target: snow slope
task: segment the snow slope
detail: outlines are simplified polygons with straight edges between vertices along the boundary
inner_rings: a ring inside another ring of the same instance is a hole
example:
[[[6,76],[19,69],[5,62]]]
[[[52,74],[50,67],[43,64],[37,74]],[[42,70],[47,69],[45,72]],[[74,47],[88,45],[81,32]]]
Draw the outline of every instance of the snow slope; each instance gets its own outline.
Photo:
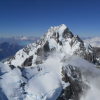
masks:
[[[86,71],[88,70],[94,74],[100,72],[94,65],[85,60],[84,59],[77,56],[66,56],[66,61],[61,60],[63,54],[58,53],[54,53],[56,54],[51,55],[44,63],[36,66],[32,66],[23,68],[22,71],[17,67],[15,67],[12,71],[11,68],[7,65],[3,65],[5,64],[0,63],[0,89],[1,87],[6,96],[9,100],[56,100],[57,98],[60,94],[63,89],[70,86],[70,84],[68,81],[67,83],[62,80],[62,68],[63,66],[66,70],[70,78],[71,77],[72,77],[71,71],[69,66],[70,64],[72,67],[73,65],[74,71],[77,65],[77,68],[82,68],[86,70]],[[83,80],[83,82],[89,85],[86,80],[87,79],[83,78],[79,81]],[[76,78],[73,77],[73,80],[78,80],[78,77]],[[22,83],[25,83],[25,85],[22,85]],[[93,95],[94,97],[96,96],[94,95]],[[21,76],[23,75],[24,77]],[[86,99],[81,99],[84,100]],[[90,100],[92,99],[87,99]],[[94,99],[97,100],[99,99]],[[90,81],[89,79],[88,81]],[[82,98],[84,98],[83,96]],[[24,78],[25,77],[27,78]],[[91,84],[90,85],[91,87]]]
[[[55,60],[51,58],[50,58],[43,64],[39,66],[39,67],[41,71],[38,71],[38,67],[36,66],[27,67],[23,69],[23,70],[21,74],[20,68],[19,70],[16,66],[12,71],[8,65],[4,65],[1,63],[0,62],[0,67],[1,71],[0,76],[1,80],[0,81],[0,86],[3,90],[9,100],[20,100],[18,99],[27,100],[56,100],[56,99],[59,95],[63,87],[62,83],[61,82],[61,67],[59,61],[61,59],[56,60],[56,62],[53,61]],[[25,82],[26,84],[23,90],[23,87],[20,85]],[[23,73],[24,76],[28,78],[26,79],[23,77],[22,76]],[[53,62],[55,62],[50,65],[51,60]],[[57,65],[55,66],[54,67],[54,63]],[[6,89],[7,87],[7,91]]]
[[[19,98],[23,100],[56,100],[56,99],[59,95],[63,87],[61,79],[61,65],[59,60],[61,60],[58,58],[55,59],[59,59],[55,61],[54,61],[55,57],[54,59],[50,58],[45,62],[45,63],[39,66],[41,70],[40,73],[37,69],[37,65],[36,67],[34,66],[28,68],[28,67],[25,68],[22,73],[28,78],[26,79],[20,75],[22,74],[21,73],[19,69],[15,67],[12,71],[9,66],[4,64],[0,63],[0,86],[5,94],[9,100],[19,100]],[[24,90],[21,86],[21,82],[22,83],[25,82],[26,84]],[[51,63],[50,62],[55,62],[53,63],[49,64]],[[27,92],[26,93],[26,94],[23,93]],[[56,66],[53,65],[55,64]]]

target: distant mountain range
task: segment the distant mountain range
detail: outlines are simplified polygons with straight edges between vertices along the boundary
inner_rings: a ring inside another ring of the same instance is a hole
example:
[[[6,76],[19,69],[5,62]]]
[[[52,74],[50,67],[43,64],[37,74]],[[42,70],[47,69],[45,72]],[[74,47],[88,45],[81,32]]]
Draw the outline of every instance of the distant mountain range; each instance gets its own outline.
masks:
[[[16,44],[11,44],[7,42],[3,42],[5,43],[1,43],[0,46],[0,60],[1,60],[7,57],[13,56],[16,52],[22,48],[24,47]]]
[[[38,37],[33,37],[29,36],[31,37],[19,36],[17,37],[0,37],[0,60],[1,60],[5,61],[3,59],[7,58],[14,55],[17,51],[29,44],[31,44],[35,42],[40,38]]]
[[[40,37],[36,37],[32,36],[28,37],[22,36],[15,37],[9,36],[11,37],[0,37],[0,43],[7,42],[15,44],[17,44],[25,46],[30,43],[36,42]],[[23,43],[23,41],[24,41],[24,42]]]

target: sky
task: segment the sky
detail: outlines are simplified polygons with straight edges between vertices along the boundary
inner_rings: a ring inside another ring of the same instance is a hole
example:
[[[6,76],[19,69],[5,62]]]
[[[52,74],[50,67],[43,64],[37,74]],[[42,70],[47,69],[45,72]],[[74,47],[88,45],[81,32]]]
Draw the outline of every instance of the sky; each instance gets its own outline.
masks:
[[[0,0],[0,36],[17,36],[21,35],[26,36],[40,36],[44,35],[51,26],[58,26],[62,24],[65,24],[74,35],[78,35],[82,37],[100,37],[100,0]]]

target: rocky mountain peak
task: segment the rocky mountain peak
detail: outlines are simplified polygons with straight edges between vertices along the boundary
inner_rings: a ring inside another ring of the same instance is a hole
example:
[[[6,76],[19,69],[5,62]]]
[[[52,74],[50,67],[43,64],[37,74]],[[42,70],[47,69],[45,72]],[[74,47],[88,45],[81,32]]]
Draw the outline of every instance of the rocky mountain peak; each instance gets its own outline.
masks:
[[[70,44],[72,47],[73,45],[74,44],[80,42],[84,47],[84,42],[82,41],[78,35],[74,35],[76,36],[73,36],[71,41]]]
[[[70,55],[76,55],[81,56],[81,57],[86,59],[91,62],[94,62],[95,54],[92,47],[89,46],[91,45],[86,46],[83,41],[82,41],[78,35],[76,35],[74,36],[71,31],[70,31],[66,25],[62,24],[62,25],[54,27],[52,27],[45,33],[43,37],[42,37],[35,43],[28,45],[24,48],[16,53],[14,57],[13,58],[15,59],[8,59],[10,60],[5,63],[7,63],[17,65],[22,65],[26,66],[28,65],[30,66],[35,64],[39,64],[41,63],[48,58],[48,56],[52,54],[54,52],[58,52],[63,53],[63,55],[69,54]],[[19,62],[19,57],[22,60],[20,61]],[[27,62],[27,63],[24,62],[28,61]],[[30,59],[31,57],[31,61]]]

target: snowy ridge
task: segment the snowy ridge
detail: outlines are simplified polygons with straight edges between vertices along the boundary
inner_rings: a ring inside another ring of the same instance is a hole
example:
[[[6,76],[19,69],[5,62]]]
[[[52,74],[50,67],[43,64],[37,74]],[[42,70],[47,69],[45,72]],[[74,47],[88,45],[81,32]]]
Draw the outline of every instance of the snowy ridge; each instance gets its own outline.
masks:
[[[26,47],[18,51],[13,58],[11,58],[8,62],[7,60],[6,64],[11,64],[17,66],[23,66],[23,64],[27,58],[28,59],[31,56],[33,56],[31,63],[32,64],[28,64],[30,65],[28,66],[36,64],[37,60],[37,59],[41,59],[41,61],[37,61],[42,63],[44,58],[43,59],[45,52],[49,52],[49,53],[55,50],[60,52],[64,52],[65,54],[74,55],[74,54],[82,56],[84,58],[86,51],[89,51],[87,52],[93,54],[93,50],[92,52],[91,49],[87,48],[84,46],[84,42],[77,36],[74,36],[64,24],[61,25],[56,27],[51,27],[43,37],[42,37],[35,43],[27,45]],[[41,55],[40,53],[41,50]]]
[[[61,40],[62,38],[62,34],[67,27],[63,24],[61,25],[56,27],[52,27],[49,29],[48,30],[44,36],[40,38],[41,39],[36,42],[40,45],[44,45],[47,40],[50,40],[50,37],[51,39],[53,34],[58,32]]]

